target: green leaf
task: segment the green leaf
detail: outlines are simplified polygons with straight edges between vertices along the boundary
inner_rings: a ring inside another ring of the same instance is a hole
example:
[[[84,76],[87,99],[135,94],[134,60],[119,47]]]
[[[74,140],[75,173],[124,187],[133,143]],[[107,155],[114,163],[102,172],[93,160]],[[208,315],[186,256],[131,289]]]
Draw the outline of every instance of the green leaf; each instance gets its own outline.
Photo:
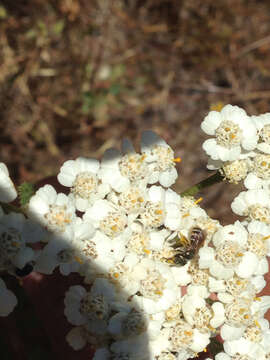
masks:
[[[31,197],[34,193],[34,188],[33,184],[25,182],[18,187],[18,191],[20,203],[21,206],[23,207],[27,205]]]
[[[52,28],[53,32],[57,35],[60,35],[64,29],[65,25],[65,20],[60,20],[58,21],[54,24]]]
[[[121,89],[121,85],[119,83],[115,83],[111,85],[109,89],[109,93],[111,93],[113,95],[118,95],[120,93]]]
[[[110,76],[112,81],[115,81],[120,78],[124,75],[126,68],[125,70],[125,65],[123,64],[118,64],[114,66],[111,72],[111,75]]]
[[[5,8],[3,7],[5,6],[0,5],[0,19],[6,19],[7,17],[7,12]]]

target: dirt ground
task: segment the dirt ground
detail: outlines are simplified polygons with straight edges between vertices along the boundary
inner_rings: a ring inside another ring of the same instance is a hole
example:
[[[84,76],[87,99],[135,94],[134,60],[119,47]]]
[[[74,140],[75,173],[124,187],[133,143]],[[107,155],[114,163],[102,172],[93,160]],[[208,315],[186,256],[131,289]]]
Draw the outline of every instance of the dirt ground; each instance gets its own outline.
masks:
[[[56,175],[63,161],[81,156],[101,158],[105,149],[114,146],[119,147],[122,139],[129,136],[138,147],[141,132],[146,129],[152,129],[162,136],[182,159],[179,169],[180,177],[175,189],[180,192],[210,175],[205,166],[207,159],[200,147],[205,138],[199,125],[210,109],[218,109],[228,103],[243,107],[250,114],[269,112],[270,86],[270,2],[266,0],[48,0],[0,0],[0,160],[6,163],[16,184],[26,181],[35,183],[47,176]],[[201,194],[204,198],[202,205],[215,218],[226,224],[235,219],[230,212],[230,201],[241,188],[223,183]]]
[[[7,164],[11,173],[17,184],[26,181],[35,182],[47,176],[56,174],[64,161],[79,156],[96,157],[100,159],[105,149],[114,146],[119,147],[123,137],[129,137],[138,145],[141,132],[146,129],[152,129],[164,137],[182,159],[179,182],[174,186],[179,192],[209,175],[205,168],[206,157],[200,147],[205,138],[200,128],[200,123],[209,110],[228,103],[240,105],[251,115],[269,111],[270,87],[270,2],[250,0],[147,0],[50,0],[1,0],[0,5],[0,19],[1,23],[0,40],[1,51],[0,86],[0,159]],[[221,185],[205,192],[203,206],[207,208],[211,215],[226,223],[232,219],[229,207],[232,197],[239,189]]]

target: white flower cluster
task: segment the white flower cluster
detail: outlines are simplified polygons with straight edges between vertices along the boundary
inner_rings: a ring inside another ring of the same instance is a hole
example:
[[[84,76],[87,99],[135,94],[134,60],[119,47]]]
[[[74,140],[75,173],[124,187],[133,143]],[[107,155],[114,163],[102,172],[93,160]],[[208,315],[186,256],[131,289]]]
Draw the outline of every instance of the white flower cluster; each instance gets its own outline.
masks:
[[[124,140],[122,153],[115,149],[108,149],[100,163],[93,159],[79,158],[64,163],[58,176],[59,182],[70,189],[69,194],[57,193],[52,186],[47,185],[39,189],[29,202],[28,213],[30,219],[43,225],[47,230],[46,243],[35,264],[35,270],[50,275],[58,265],[63,276],[77,271],[91,287],[78,285],[70,287],[65,296],[65,314],[69,322],[75,326],[67,335],[67,340],[74,349],[81,349],[87,343],[93,344],[98,348],[94,359],[147,359],[186,358],[193,357],[207,346],[214,329],[221,322],[217,304],[209,306],[201,296],[201,315],[196,317],[197,323],[207,321],[199,327],[181,309],[185,298],[189,304],[189,295],[183,296],[181,287],[186,281],[179,273],[180,268],[173,264],[177,251],[174,247],[177,239],[181,238],[182,260],[185,260],[185,244],[189,232],[195,225],[206,231],[209,239],[218,227],[218,222],[210,219],[193,198],[182,198],[168,187],[174,183],[177,177],[176,164],[181,160],[174,157],[174,152],[164,141],[155,134],[149,131],[143,134],[140,154],[136,152],[128,140]],[[197,299],[196,286],[189,290],[191,298]],[[191,282],[192,276],[187,274],[187,283]]]
[[[220,335],[224,341],[224,351],[216,355],[216,360],[251,360],[259,356],[263,360],[270,358],[270,329],[263,315],[270,307],[270,296],[257,296],[265,286],[264,276],[268,271],[267,257],[270,253],[270,157],[270,116],[248,117],[245,111],[235,106],[227,105],[219,112],[211,111],[202,124],[203,131],[216,137],[206,141],[203,147],[211,157],[209,168],[220,169],[228,180],[234,182],[244,180],[248,190],[239,194],[232,203],[232,210],[246,219],[224,226],[210,218],[193,197],[180,196],[169,187],[178,179],[176,164],[180,161],[167,143],[151,131],[143,132],[140,152],[136,152],[129,140],[124,140],[121,152],[116,149],[107,149],[101,161],[85,158],[65,161],[58,175],[58,182],[67,188],[67,194],[59,193],[50,185],[43,186],[31,197],[27,209],[28,220],[21,214],[9,213],[0,215],[0,268],[18,275],[30,266],[36,271],[51,275],[57,266],[63,276],[75,271],[83,277],[84,285],[71,286],[65,294],[65,317],[74,326],[65,338],[75,350],[82,349],[87,343],[96,346],[94,360],[183,360],[196,357],[198,353],[204,351],[214,337]],[[7,315],[17,303],[11,294],[0,281],[0,315]],[[2,188],[12,189],[7,171]],[[0,201],[12,201],[15,196],[5,195]],[[39,251],[31,244],[39,242]]]
[[[230,182],[237,183],[244,179],[244,184],[247,189],[269,189],[270,179],[270,113],[263,114],[258,116],[248,116],[245,111],[237,106],[225,105],[220,112],[216,111],[212,111],[206,116],[201,125],[202,130],[207,134],[215,137],[207,140],[203,144],[203,148],[210,157],[208,165],[208,169],[219,169],[226,179]]]
[[[11,215],[12,216],[5,215],[1,207],[0,208],[0,272],[4,271],[8,267],[12,266],[12,263],[20,261],[23,249],[21,248],[25,247],[25,243],[21,240],[20,236],[16,237],[17,223],[15,231],[9,231],[9,227],[13,224],[15,214]],[[4,163],[0,163],[0,202],[7,203],[11,202],[18,196],[14,185],[10,178],[8,170]],[[17,304],[17,297],[9,290],[8,290],[3,280],[0,277],[0,316],[8,316]],[[14,235],[13,242],[9,239]]]
[[[199,250],[199,268],[208,271],[210,275],[208,287],[209,291],[216,294],[217,298],[224,306],[225,321],[220,328],[220,334],[224,342],[223,347],[225,351],[216,355],[216,360],[243,359],[268,359],[270,355],[270,333],[268,321],[263,318],[270,305],[270,296],[264,296],[260,297],[256,296],[266,285],[264,275],[269,271],[267,257],[270,253],[270,113],[257,116],[248,116],[243,109],[236,106],[226,105],[220,112],[212,111],[206,116],[201,126],[204,132],[215,137],[204,142],[203,148],[210,157],[208,169],[219,169],[224,178],[233,183],[243,182],[248,191],[242,191],[233,201],[231,206],[234,213],[246,217],[243,221],[222,227],[216,232],[208,245]]]

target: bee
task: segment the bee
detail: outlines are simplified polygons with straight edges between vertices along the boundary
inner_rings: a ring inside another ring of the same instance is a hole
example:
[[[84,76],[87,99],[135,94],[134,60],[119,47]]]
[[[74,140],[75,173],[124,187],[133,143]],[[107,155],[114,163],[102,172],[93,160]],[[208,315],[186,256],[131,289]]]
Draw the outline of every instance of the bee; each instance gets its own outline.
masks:
[[[203,245],[205,241],[206,235],[205,231],[198,227],[193,227],[190,231],[187,239],[182,234],[171,247],[176,251],[175,255],[167,260],[167,262],[173,265],[179,265],[183,266],[190,260],[194,258],[197,254],[199,250]]]

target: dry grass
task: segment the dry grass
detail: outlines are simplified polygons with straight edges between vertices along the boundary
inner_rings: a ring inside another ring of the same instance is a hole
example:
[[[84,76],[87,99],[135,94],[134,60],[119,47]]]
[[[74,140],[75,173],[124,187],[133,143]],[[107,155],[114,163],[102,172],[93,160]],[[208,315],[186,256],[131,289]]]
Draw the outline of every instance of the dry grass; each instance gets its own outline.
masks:
[[[67,159],[79,156],[101,156],[106,147],[119,146],[121,138],[129,136],[138,143],[141,131],[150,128],[163,136],[183,159],[180,169],[182,176],[175,188],[182,190],[206,176],[205,164],[206,158],[201,149],[203,135],[199,128],[201,120],[213,105],[219,102],[237,104],[253,114],[269,111],[270,87],[269,83],[270,71],[270,1],[240,0],[141,0],[28,0],[2,0],[0,8],[1,29],[0,34],[0,87],[0,121],[1,161],[6,162],[16,182],[36,181],[46,176],[57,173],[60,165]],[[230,220],[228,209],[230,198],[234,188],[221,185],[206,195],[205,205],[210,208],[210,215]]]

